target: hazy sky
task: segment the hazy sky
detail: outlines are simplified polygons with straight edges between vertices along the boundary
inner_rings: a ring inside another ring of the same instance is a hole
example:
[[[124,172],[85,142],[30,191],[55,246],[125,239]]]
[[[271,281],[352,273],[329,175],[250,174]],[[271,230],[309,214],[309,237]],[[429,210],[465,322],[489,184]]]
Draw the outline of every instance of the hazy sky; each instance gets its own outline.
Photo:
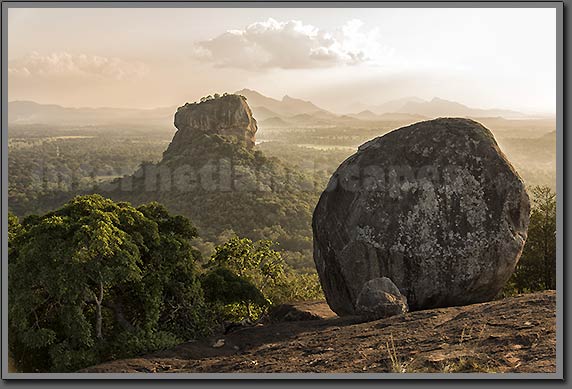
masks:
[[[391,99],[413,96],[429,99],[435,96],[483,108],[495,107],[531,111],[554,112],[556,101],[556,13],[554,9],[202,9],[193,8],[163,9],[12,9],[8,12],[9,100],[28,100],[72,106],[150,107],[180,105],[209,94],[248,88],[276,98],[288,95],[310,100],[328,109],[345,111],[354,103],[379,104]]]

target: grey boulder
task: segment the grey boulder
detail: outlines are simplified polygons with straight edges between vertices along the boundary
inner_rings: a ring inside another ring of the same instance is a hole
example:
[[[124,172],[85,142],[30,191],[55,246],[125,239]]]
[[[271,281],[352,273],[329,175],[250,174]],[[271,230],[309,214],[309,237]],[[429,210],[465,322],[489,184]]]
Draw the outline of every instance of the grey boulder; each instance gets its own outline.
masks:
[[[314,259],[326,299],[332,310],[341,316],[355,314],[357,298],[367,281],[388,276],[407,299],[410,310],[471,304],[491,300],[502,288],[513,272],[521,254],[527,235],[530,206],[524,183],[498,146],[491,132],[479,123],[468,119],[454,118],[441,118],[404,127],[365,143],[337,169],[319,200],[313,215]]]

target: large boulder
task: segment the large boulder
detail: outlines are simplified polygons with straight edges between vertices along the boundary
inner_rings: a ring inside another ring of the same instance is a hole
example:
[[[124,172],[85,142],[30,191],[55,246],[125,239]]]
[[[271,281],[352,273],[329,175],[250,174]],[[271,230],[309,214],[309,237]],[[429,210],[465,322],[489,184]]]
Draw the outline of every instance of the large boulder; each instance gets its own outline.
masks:
[[[312,224],[314,237],[314,260],[328,304],[339,315],[356,314],[356,298],[367,281],[380,277],[389,277],[406,298],[411,310],[469,304],[490,300],[499,292],[514,270],[522,251],[527,234],[530,206],[524,183],[501,151],[490,131],[475,121],[457,118],[441,118],[401,128],[361,145],[358,151],[341,164],[333,175],[314,212]]]

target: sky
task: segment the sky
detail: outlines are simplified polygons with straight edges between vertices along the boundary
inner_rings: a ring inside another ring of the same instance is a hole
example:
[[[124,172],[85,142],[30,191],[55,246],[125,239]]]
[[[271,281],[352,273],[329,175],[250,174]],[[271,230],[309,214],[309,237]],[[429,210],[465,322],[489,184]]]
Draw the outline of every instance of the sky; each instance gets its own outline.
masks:
[[[381,104],[389,100],[412,96],[428,99],[435,97],[457,101],[476,108],[502,108],[534,113],[554,113],[556,104],[556,9],[402,9],[394,8],[330,9],[176,8],[155,9],[85,8],[9,8],[8,13],[8,100],[28,100],[74,107],[93,106],[145,108],[178,106],[206,95],[248,88],[277,99],[287,95],[312,101],[319,106],[338,112],[350,112],[353,106]]]

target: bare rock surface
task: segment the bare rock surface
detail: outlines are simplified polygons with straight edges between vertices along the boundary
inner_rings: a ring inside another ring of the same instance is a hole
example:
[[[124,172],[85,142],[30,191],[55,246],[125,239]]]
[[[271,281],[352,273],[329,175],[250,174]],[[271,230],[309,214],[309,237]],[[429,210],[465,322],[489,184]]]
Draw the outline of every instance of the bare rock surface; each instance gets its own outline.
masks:
[[[471,304],[491,300],[499,292],[514,270],[522,251],[527,234],[530,206],[524,183],[499,148],[491,132],[473,120],[456,118],[441,118],[401,128],[361,145],[358,152],[342,163],[333,175],[313,214],[314,258],[328,305],[339,315],[356,315],[356,300],[365,283],[376,278],[388,276],[406,298],[411,310]]]
[[[439,372],[446,373],[467,372],[476,373],[556,373],[556,326],[555,307],[556,295],[553,290],[478,304],[418,311],[374,321],[363,322],[355,317],[333,317],[317,320],[279,322],[248,328],[225,335],[216,334],[211,338],[182,344],[170,349],[134,358],[111,361],[84,369],[80,372],[99,373],[362,373],[397,373]],[[330,310],[324,301],[303,307],[319,315]],[[222,338],[225,344],[218,348],[211,346]]]

